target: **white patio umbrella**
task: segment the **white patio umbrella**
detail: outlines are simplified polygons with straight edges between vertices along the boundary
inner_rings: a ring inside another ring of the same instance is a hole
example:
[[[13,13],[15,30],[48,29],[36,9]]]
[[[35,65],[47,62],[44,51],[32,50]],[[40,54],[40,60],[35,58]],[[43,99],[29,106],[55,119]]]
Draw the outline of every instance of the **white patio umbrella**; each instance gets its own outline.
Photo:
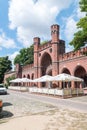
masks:
[[[19,87],[20,85],[21,81],[22,83],[21,78],[17,78],[15,79],[10,81],[10,83],[17,83],[18,85]]]
[[[33,80],[35,82],[48,82],[48,88],[52,87],[51,86],[51,80],[52,76],[48,75],[45,75],[41,77]]]
[[[52,78],[51,79],[52,81],[63,82],[63,87],[62,85],[63,89],[65,86],[65,82],[69,82],[74,81],[79,82],[83,82],[83,79],[81,78],[76,77],[65,73],[61,73],[63,74],[60,74],[56,76],[55,76]]]
[[[33,82],[46,82],[51,81],[52,76],[48,75],[45,75],[41,77],[33,80]]]
[[[72,81],[84,82],[82,81],[85,81],[81,78],[75,76],[71,76]]]
[[[22,78],[21,81],[22,82],[28,82],[26,83],[30,82],[34,82],[32,81],[34,80],[26,78]]]
[[[21,82],[21,78],[16,78],[16,79],[9,81],[12,83],[20,83]]]
[[[82,82],[84,80],[81,78],[79,78],[65,73],[61,73],[63,74],[60,74],[56,76],[55,76],[52,78],[50,79],[53,81],[66,81],[64,82],[75,81]]]

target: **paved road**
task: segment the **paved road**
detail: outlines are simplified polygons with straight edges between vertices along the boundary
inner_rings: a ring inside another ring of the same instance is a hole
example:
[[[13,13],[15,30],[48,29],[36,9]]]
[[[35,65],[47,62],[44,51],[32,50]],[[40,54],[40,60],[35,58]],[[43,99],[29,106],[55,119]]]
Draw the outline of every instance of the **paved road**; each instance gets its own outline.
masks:
[[[87,96],[79,97],[68,99],[63,99],[47,96],[31,94],[28,92],[19,92],[8,90],[9,95],[0,95],[0,99],[4,100],[3,101],[3,111],[2,115],[3,119],[5,116],[5,118],[10,117],[14,117],[28,115],[34,114],[39,112],[43,112],[59,108],[60,109],[69,109],[78,110],[76,111],[87,113]]]
[[[53,105],[58,107],[63,106],[65,108],[70,108],[71,110],[71,108],[76,110],[79,111],[83,112],[87,112],[87,96],[78,97],[66,99],[57,98],[53,97],[46,96],[38,95],[27,93],[22,93],[20,92],[14,93],[14,91],[11,93],[17,94],[17,93],[23,97],[25,98],[29,98],[43,102],[52,104]]]
[[[26,115],[30,115],[38,113],[47,111],[51,110],[56,109],[56,107],[50,104],[39,101],[36,101],[37,99],[30,97],[31,96],[27,93],[22,93],[24,92],[20,93],[22,92],[10,91],[8,89],[8,94],[6,95],[0,95],[0,99],[4,100],[3,101],[3,110],[1,115],[0,113],[0,118],[5,118],[14,117],[18,117]]]

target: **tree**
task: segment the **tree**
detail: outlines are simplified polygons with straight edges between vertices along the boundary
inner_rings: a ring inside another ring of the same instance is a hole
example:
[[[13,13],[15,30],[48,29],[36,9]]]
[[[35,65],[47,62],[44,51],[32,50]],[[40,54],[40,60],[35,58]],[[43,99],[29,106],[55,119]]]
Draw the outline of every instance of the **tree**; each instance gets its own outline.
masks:
[[[12,64],[10,60],[9,61],[8,56],[4,57],[0,57],[0,83],[4,82],[3,81],[5,72],[7,72],[12,69]]]
[[[48,40],[44,41],[40,44],[42,45],[46,44],[48,41]]]
[[[87,0],[80,0],[79,4],[82,12],[87,12]]]
[[[7,78],[6,77],[6,82],[5,87],[6,85],[7,89],[10,84],[10,81],[14,79],[15,79],[15,75],[13,75],[11,76]]]
[[[83,17],[85,18],[81,18],[77,24],[77,28],[80,30],[74,34],[74,38],[73,39],[70,43],[70,45],[73,45],[74,46],[74,50],[78,50],[78,49],[86,44],[87,44],[87,16]],[[87,0],[80,0],[79,4],[82,12],[86,12],[87,14]]]
[[[34,46],[32,45],[31,44],[30,48],[24,48],[20,50],[20,54],[17,55],[14,60],[14,64],[18,64],[17,63],[21,65],[25,65],[33,63],[34,59],[34,55],[33,57],[34,51]]]

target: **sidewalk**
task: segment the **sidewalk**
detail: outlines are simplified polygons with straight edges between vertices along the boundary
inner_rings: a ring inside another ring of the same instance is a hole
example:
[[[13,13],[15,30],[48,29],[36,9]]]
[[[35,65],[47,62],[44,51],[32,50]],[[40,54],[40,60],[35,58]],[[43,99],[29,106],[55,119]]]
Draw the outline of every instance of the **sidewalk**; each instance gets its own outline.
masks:
[[[77,97],[79,96],[75,97],[66,99],[62,99],[57,97],[48,95],[44,95],[32,94],[28,92],[23,92],[25,93],[21,92],[18,92],[19,95],[23,94],[22,95],[26,98],[28,98],[38,101],[52,105],[55,107],[59,108],[63,107],[64,108],[71,109],[81,112],[87,113],[87,95],[85,96]],[[12,91],[13,93],[15,92],[13,91]]]

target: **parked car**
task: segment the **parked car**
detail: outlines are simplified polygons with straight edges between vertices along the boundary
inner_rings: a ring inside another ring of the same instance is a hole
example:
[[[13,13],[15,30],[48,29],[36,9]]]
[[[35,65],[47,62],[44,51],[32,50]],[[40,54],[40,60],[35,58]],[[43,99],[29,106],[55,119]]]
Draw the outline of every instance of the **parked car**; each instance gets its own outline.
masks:
[[[0,100],[0,114],[2,111],[3,104],[1,98]]]
[[[7,94],[7,91],[6,86],[5,88],[3,84],[0,84],[0,94]]]

